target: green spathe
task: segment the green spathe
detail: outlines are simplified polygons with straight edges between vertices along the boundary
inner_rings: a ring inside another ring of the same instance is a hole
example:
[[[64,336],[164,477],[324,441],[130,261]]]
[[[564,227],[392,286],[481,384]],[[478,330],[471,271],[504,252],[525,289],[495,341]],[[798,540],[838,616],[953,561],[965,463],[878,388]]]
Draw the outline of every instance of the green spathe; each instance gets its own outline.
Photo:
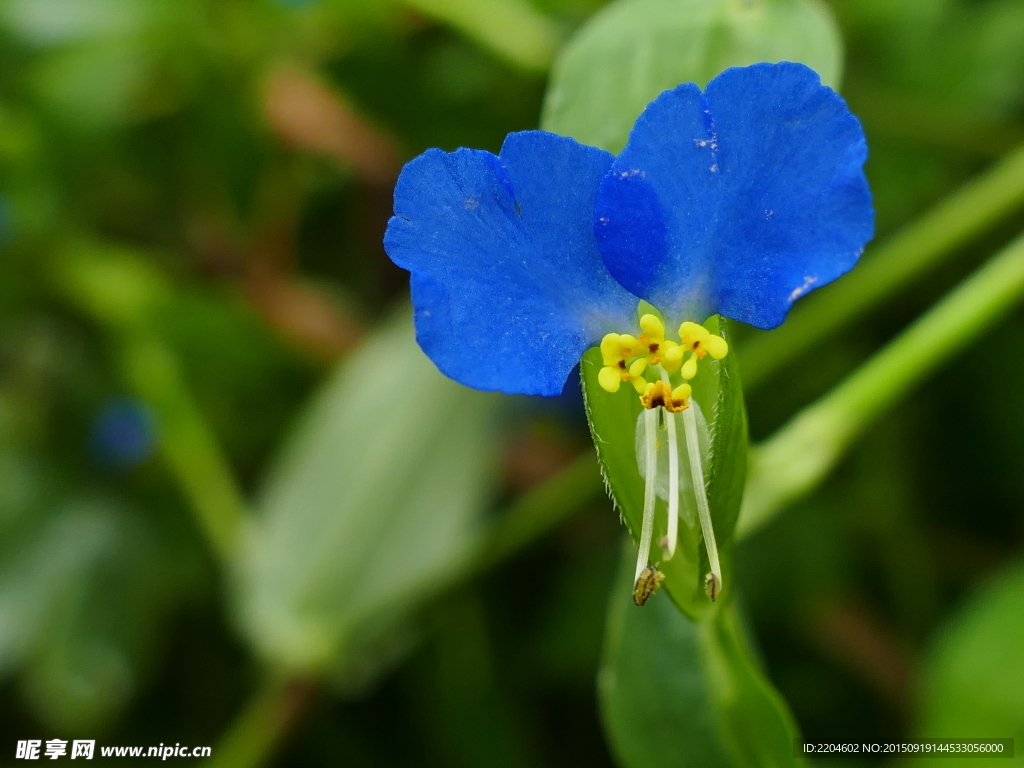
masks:
[[[746,418],[741,388],[734,355],[727,355],[722,361],[705,359],[698,374],[691,382],[693,397],[699,404],[710,429],[710,457],[703,469],[711,516],[723,564],[725,589],[728,594],[730,582],[729,567],[734,528],[742,498],[747,452]],[[632,387],[623,387],[613,395],[601,388],[597,378],[603,363],[600,350],[592,349],[583,356],[581,371],[587,413],[601,468],[610,494],[620,515],[636,540],[640,541],[644,509],[645,483],[638,464],[635,437],[637,418],[643,408]],[[673,558],[659,562],[658,543],[667,533],[667,502],[659,497],[656,502],[651,563],[656,563],[665,576],[664,584],[679,607],[693,617],[700,615],[711,606],[704,592],[704,579],[710,568],[698,528],[680,525],[677,551]],[[679,500],[684,519],[697,517],[694,493],[683,493]],[[728,339],[728,324],[716,315],[705,323],[708,330]]]
[[[804,764],[792,757],[792,744],[797,732],[791,716],[780,696],[772,689],[749,651],[735,603],[726,599],[715,604],[700,620],[693,620],[678,612],[664,594],[655,594],[644,608],[636,607],[630,597],[634,547],[625,548],[619,578],[612,592],[599,685],[601,709],[611,745],[622,768],[722,768],[791,766]]]

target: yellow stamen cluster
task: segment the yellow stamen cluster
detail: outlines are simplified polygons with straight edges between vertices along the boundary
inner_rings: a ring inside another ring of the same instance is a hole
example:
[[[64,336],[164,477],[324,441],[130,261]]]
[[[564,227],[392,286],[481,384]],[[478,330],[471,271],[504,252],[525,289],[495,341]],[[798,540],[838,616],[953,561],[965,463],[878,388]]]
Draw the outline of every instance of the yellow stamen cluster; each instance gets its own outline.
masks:
[[[650,409],[661,406],[670,412],[676,413],[684,410],[689,407],[689,399],[693,391],[689,384],[683,383],[674,389],[666,382],[661,380],[647,383],[645,390],[640,399],[645,408]]]
[[[623,380],[631,382],[638,393],[642,393],[645,383],[643,374],[648,362],[646,356],[629,363],[630,359],[638,357],[641,349],[640,342],[636,337],[626,334],[608,333],[602,340],[601,349],[604,366],[599,373],[599,382],[602,388],[611,393],[617,392]]]
[[[682,342],[681,347],[690,352],[690,356],[681,367],[681,376],[688,381],[696,375],[698,361],[708,355],[717,360],[723,359],[728,354],[728,344],[722,337],[712,334],[702,325],[688,321],[682,323],[679,329],[679,334]]]
[[[638,394],[643,394],[648,384],[642,375],[648,365],[661,365],[670,372],[678,370],[681,364],[683,352],[677,343],[666,339],[664,323],[654,314],[645,314],[640,318],[641,334],[637,337],[627,334],[608,333],[602,340],[601,347],[604,366],[599,374],[599,384],[608,392],[617,392],[622,381],[629,381],[634,387]]]
[[[598,377],[600,387],[611,393],[617,392],[624,380],[630,382],[647,408],[662,406],[673,412],[685,411],[691,392],[690,386],[685,383],[673,389],[663,381],[648,382],[644,376],[647,367],[660,365],[668,374],[680,371],[682,378],[689,381],[696,375],[698,361],[710,354],[716,361],[724,358],[728,352],[728,344],[722,337],[712,334],[701,325],[687,321],[679,327],[680,344],[665,338],[665,327],[661,319],[652,314],[645,314],[640,319],[641,334],[636,337],[629,334],[609,333],[603,339],[601,345],[603,365]],[[690,358],[683,360],[688,351]]]

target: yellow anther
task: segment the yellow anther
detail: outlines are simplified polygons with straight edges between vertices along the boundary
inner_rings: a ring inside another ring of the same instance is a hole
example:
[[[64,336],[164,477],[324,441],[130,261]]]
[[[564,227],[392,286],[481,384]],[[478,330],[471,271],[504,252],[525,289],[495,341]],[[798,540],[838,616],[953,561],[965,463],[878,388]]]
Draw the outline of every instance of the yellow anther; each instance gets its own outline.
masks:
[[[681,371],[682,377],[687,380],[693,379],[697,372],[697,357],[692,354],[686,362],[682,364]]]
[[[606,391],[610,393],[617,392],[621,384],[622,378],[619,371],[616,367],[606,366],[599,371],[598,380],[600,386]]]
[[[661,363],[665,345],[665,327],[661,319],[652,314],[645,314],[640,319],[640,325],[643,332],[637,340],[636,355],[645,356],[650,364],[656,365]]]
[[[674,372],[680,368],[685,351],[683,347],[676,343],[671,341],[664,341],[662,347],[661,363],[665,370],[671,373]]]
[[[608,333],[603,338],[600,347],[604,364],[607,366],[614,366],[620,358],[620,335],[616,333]]]
[[[673,413],[682,411],[689,407],[688,397],[675,397],[675,393],[666,382],[660,380],[648,384],[641,396],[641,402],[645,408],[652,409],[660,406]],[[683,384],[675,390],[677,391],[685,387],[688,391],[690,386]]]
[[[641,345],[637,338],[629,334],[623,334],[619,336],[620,352],[621,356],[626,358],[635,356],[642,353],[640,351]]]
[[[692,349],[695,342],[702,342],[709,334],[706,328],[699,324],[687,321],[680,325],[678,332],[683,344],[687,349]]]
[[[728,353],[728,344],[725,339],[717,335],[709,334],[703,343],[704,348],[714,359],[719,360],[723,359]]]
[[[604,336],[600,345],[603,362],[598,378],[599,385],[609,393],[616,393],[623,381],[630,381],[640,392],[646,383],[642,376],[648,362],[648,349],[634,337],[628,334],[609,333]],[[629,359],[637,357],[641,356],[630,364]]]
[[[728,344],[723,337],[712,334],[702,325],[688,321],[682,323],[679,328],[682,349],[690,351],[691,355],[681,367],[681,374],[684,379],[692,379],[697,373],[698,360],[702,359],[709,354],[716,360],[724,358],[728,352]]]
[[[639,325],[650,341],[659,343],[665,339],[665,330],[664,323],[656,316],[652,314],[645,314],[640,318]]]
[[[604,366],[617,366],[633,357],[647,353],[647,348],[641,344],[633,335],[610,333],[604,336],[600,346]]]
[[[728,354],[728,344],[722,337],[712,334],[704,327],[698,324],[688,321],[682,323],[679,329],[679,334],[684,348],[693,352],[697,357],[702,359],[706,354],[711,354],[714,359],[723,359]]]
[[[678,371],[686,382],[697,375],[699,361],[708,355],[720,360],[728,354],[728,344],[723,337],[712,334],[702,325],[688,321],[679,325],[680,343],[665,339],[665,323],[655,314],[648,313],[641,316],[639,323],[642,333],[638,335],[610,333],[603,337],[600,346],[604,366],[599,373],[599,385],[610,393],[618,392],[622,382],[628,381],[644,399],[676,411],[686,409],[690,395],[689,385],[685,384],[671,392],[668,384],[654,386],[658,382],[648,383],[644,376],[648,366],[661,366],[664,372],[672,374]]]

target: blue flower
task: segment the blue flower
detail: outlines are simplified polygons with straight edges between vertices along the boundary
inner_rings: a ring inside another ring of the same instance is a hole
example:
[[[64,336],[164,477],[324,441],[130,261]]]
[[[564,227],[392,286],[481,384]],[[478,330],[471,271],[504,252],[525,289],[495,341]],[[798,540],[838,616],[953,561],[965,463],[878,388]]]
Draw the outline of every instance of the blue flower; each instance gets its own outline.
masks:
[[[835,91],[822,85],[814,71],[800,64],[780,63],[729,69],[710,82],[704,94],[691,83],[663,93],[640,116],[625,148],[603,180],[597,200],[597,235],[605,264],[622,285],[674,317],[700,319],[716,313],[766,329],[780,325],[793,302],[808,291],[832,281],[852,268],[873,232],[871,197],[862,169],[868,152],[861,126]]]
[[[394,212],[385,237],[385,250],[396,264],[410,271],[418,342],[444,374],[472,388],[523,394],[558,395],[582,354],[606,333],[631,325],[638,300],[614,280],[601,260],[593,230],[593,213],[598,186],[615,159],[611,154],[550,133],[531,131],[509,134],[499,154],[461,148],[452,154],[432,149],[405,165],[396,186]]]
[[[445,374],[473,388],[525,394],[557,395],[583,352],[605,339],[625,346],[604,356],[642,391],[644,363],[627,361],[634,355],[657,365],[667,346],[677,353],[666,370],[679,370],[682,351],[691,351],[690,379],[709,336],[697,323],[717,313],[766,329],[778,325],[796,298],[852,269],[873,231],[872,201],[862,169],[867,150],[862,129],[841,98],[804,65],[784,63],[729,69],[710,82],[705,92],[689,83],[663,93],[640,116],[620,157],[538,130],[509,135],[499,155],[462,148],[451,154],[432,149],[406,165],[395,188],[395,214],[388,227],[384,245],[393,262],[410,271],[419,344]],[[637,296],[657,306],[671,323],[686,321],[681,331],[683,349],[666,339],[663,326],[649,314],[641,336],[607,336],[636,326]]]

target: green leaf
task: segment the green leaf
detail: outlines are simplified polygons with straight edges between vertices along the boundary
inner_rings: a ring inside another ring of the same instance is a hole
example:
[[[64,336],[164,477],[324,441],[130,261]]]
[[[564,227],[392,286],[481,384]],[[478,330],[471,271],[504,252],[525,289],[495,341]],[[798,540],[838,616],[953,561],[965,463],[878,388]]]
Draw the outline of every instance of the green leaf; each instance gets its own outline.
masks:
[[[916,736],[923,738],[1015,738],[1018,751],[1024,743],[1024,563],[1019,563],[985,589],[952,618],[941,632],[924,668],[921,716]],[[989,764],[992,760],[984,758],[966,758],[959,764]],[[923,766],[943,764],[940,758],[926,758],[914,762]]]
[[[548,69],[560,41],[557,26],[525,0],[403,0],[409,7],[449,24],[511,63],[524,69],[543,72]]]
[[[261,495],[258,514],[246,539],[239,581],[242,620],[254,645],[265,659],[296,672],[325,672],[351,661],[377,632],[384,632],[459,573],[475,543],[492,476],[493,412],[501,398],[467,389],[442,376],[416,345],[408,312],[368,338],[327,383],[298,426]]]
[[[720,363],[706,357],[692,382],[693,396],[707,419],[711,434],[711,460],[704,468],[708,499],[722,563],[725,595],[731,587],[730,556],[734,528],[742,499],[747,457],[747,434],[745,408],[734,354],[730,353]],[[581,370],[586,408],[601,467],[613,502],[636,541],[640,540],[644,503],[644,482],[637,464],[634,437],[636,421],[642,407],[634,390],[626,385],[613,395],[600,388],[598,376],[602,363],[600,350],[594,347],[583,356]],[[680,608],[695,617],[710,608],[710,604],[704,593],[704,577],[708,570],[707,557],[698,526],[691,528],[681,521],[679,528],[679,543],[675,557],[658,565],[665,576],[664,584]],[[666,533],[667,503],[659,498],[656,508],[651,561],[657,561],[657,544]],[[729,339],[728,324],[716,315],[705,323],[708,330]],[[695,501],[691,493],[682,493],[680,508],[696,520]]]
[[[596,15],[565,47],[556,61],[544,108],[543,128],[616,153],[623,148],[635,119],[658,94],[683,82],[695,82],[702,87],[723,69],[765,61],[775,62],[785,60],[802,62],[816,70],[827,84],[837,87],[841,78],[842,42],[828,9],[815,0],[618,0]]]
[[[747,647],[737,609],[728,601],[720,601],[697,622],[678,612],[664,594],[656,593],[642,609],[632,603],[632,561],[636,549],[630,545],[624,553],[620,575],[612,594],[599,687],[602,710],[610,742],[623,768],[697,768],[790,766],[801,763],[792,757],[793,738],[797,736],[795,725],[780,696],[765,678]]]

